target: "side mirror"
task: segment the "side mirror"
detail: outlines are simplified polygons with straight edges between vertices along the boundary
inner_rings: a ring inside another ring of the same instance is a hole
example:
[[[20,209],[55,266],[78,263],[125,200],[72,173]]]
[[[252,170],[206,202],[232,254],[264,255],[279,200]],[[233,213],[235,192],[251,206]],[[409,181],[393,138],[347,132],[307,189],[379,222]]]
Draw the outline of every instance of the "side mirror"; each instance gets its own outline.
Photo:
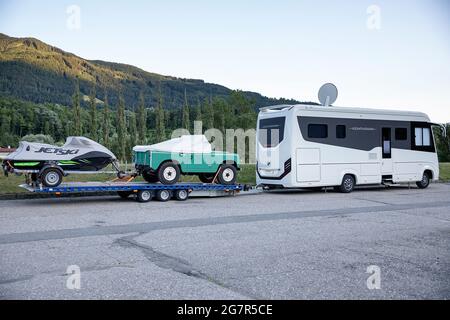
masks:
[[[440,132],[439,134],[442,140],[447,141],[450,148],[450,139],[447,139],[447,136],[450,134],[448,128],[450,128],[449,124],[442,124],[432,123],[430,124],[434,127],[432,128],[436,128],[441,131]],[[436,133],[436,131],[433,131],[433,133]]]

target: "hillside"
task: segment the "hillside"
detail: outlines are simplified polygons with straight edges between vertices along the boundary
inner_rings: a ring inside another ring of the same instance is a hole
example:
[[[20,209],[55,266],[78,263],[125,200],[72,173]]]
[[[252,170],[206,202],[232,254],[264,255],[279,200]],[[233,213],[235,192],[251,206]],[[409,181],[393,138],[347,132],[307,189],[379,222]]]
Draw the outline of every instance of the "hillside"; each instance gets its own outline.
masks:
[[[155,106],[160,84],[165,108],[176,108],[183,105],[185,89],[190,104],[195,105],[200,101],[211,96],[227,98],[232,90],[220,85],[207,83],[201,80],[178,78],[151,73],[130,65],[93,60],[87,60],[33,38],[13,38],[0,33],[0,95],[10,96],[37,103],[56,103],[70,106],[76,78],[80,79],[80,91],[87,96],[95,82],[97,86],[97,98],[103,101],[105,88],[110,102],[114,108],[117,103],[118,93],[122,92],[128,109],[137,105],[140,92],[142,92],[148,105]],[[295,101],[289,100],[267,98],[257,93],[245,92],[246,96],[255,100],[258,107],[284,103],[295,103]]]

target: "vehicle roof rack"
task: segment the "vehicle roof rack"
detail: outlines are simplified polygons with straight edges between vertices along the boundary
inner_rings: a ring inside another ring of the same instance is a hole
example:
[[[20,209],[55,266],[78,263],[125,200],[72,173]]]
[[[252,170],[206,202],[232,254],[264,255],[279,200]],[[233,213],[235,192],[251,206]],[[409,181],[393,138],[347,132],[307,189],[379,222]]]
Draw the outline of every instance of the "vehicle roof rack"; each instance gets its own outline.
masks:
[[[265,107],[258,109],[262,112],[274,111],[278,111],[285,110],[283,109],[294,107],[291,105],[278,105],[276,106],[271,106]]]

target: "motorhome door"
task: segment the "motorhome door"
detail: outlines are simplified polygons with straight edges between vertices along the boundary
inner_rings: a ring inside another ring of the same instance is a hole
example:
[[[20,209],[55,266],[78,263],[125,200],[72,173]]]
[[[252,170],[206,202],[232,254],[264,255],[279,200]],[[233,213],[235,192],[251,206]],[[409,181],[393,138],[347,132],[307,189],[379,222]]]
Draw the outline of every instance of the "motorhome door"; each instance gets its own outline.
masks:
[[[321,179],[321,169],[320,148],[299,148],[296,150],[297,168],[297,182],[303,183],[308,182],[319,182]]]
[[[392,150],[392,137],[391,128],[382,128],[382,169],[381,167],[382,175],[384,176],[388,175],[388,176],[393,174]]]

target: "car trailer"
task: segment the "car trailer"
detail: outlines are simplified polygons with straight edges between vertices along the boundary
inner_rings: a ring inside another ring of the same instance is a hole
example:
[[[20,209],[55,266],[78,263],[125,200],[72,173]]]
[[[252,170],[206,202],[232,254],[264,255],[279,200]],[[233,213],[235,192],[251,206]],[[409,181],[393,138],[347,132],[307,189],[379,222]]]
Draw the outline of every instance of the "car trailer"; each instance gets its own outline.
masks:
[[[211,184],[203,183],[180,183],[172,185],[166,185],[159,183],[133,182],[93,182],[65,183],[53,188],[41,186],[33,186],[25,183],[19,186],[31,192],[43,194],[53,194],[59,196],[65,194],[82,193],[109,194],[115,191],[121,198],[125,199],[135,194],[136,200],[140,202],[148,202],[154,198],[164,202],[173,198],[180,201],[186,200],[191,193],[197,193],[202,196],[215,196],[234,195],[242,191],[248,191],[251,187],[247,185],[238,184],[232,185]]]

